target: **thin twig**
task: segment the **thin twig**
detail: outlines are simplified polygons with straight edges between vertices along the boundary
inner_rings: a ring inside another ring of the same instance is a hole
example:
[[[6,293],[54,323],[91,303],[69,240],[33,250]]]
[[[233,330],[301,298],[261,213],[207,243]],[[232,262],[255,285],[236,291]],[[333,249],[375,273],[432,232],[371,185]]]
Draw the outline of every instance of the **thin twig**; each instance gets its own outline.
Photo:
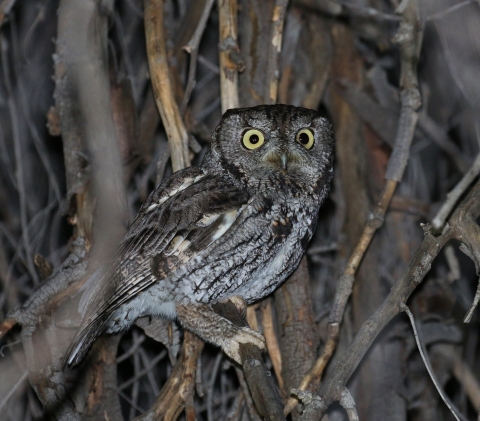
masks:
[[[196,74],[198,51],[199,45],[209,16],[214,2],[214,0],[207,0],[205,5],[197,27],[191,39],[183,49],[190,54],[190,62],[189,67],[188,80],[180,110],[181,115],[184,115],[188,103],[192,92],[195,86],[196,82],[195,78]]]
[[[0,403],[0,412],[6,404],[10,398],[18,389],[27,378],[28,376],[28,371],[25,371],[24,373],[18,380],[5,397]]]
[[[362,6],[354,3],[350,1],[340,0],[339,2],[343,8],[348,10],[351,15],[357,16],[365,18],[369,18],[381,21],[400,21],[401,19],[399,16],[386,13],[380,11],[374,8],[370,7]]]
[[[271,299],[266,299],[264,304],[261,308],[263,333],[265,337],[268,351],[280,389],[284,391],[284,381],[282,375],[282,359],[277,336],[275,330],[272,311],[273,311]]]
[[[470,322],[474,312],[480,301],[480,278],[477,287],[472,305],[470,309],[467,313],[464,319],[464,323],[468,323]]]
[[[434,20],[437,19],[442,18],[451,13],[458,10],[463,7],[470,4],[476,0],[464,0],[464,1],[453,5],[439,12],[433,14],[427,17],[426,16],[426,21]]]
[[[18,190],[20,209],[20,219],[22,231],[22,240],[25,251],[25,263],[30,275],[33,280],[35,285],[38,285],[39,279],[33,261],[33,251],[30,236],[30,231],[28,228],[28,215],[29,207],[28,194],[26,188],[25,174],[23,157],[24,151],[23,138],[20,127],[18,112],[12,87],[12,83],[9,70],[9,66],[6,62],[7,53],[8,51],[7,42],[2,36],[1,43],[2,63],[5,75],[4,77],[8,98],[7,103],[12,125],[13,140],[15,163],[15,172],[16,186]]]
[[[472,182],[480,173],[480,153],[476,158],[472,166],[462,178],[458,184],[447,194],[447,199],[442,206],[432,221],[432,224],[435,229],[440,230],[443,226],[447,217],[451,212],[458,200]]]
[[[480,408],[480,383],[472,371],[464,361],[458,356],[455,360],[453,367],[453,374],[456,379],[462,386],[471,403],[474,408]]]
[[[203,341],[190,332],[186,331],[181,355],[160,394],[151,408],[145,413],[134,420],[138,421],[142,421],[154,419],[170,420],[171,421],[176,420],[184,409],[188,398],[193,394],[195,386],[195,376],[198,358],[202,350],[204,345]]]
[[[425,366],[429,374],[431,379],[441,398],[457,421],[460,421],[460,417],[464,421],[468,421],[462,416],[457,414],[458,410],[446,395],[445,395],[434,374],[428,357],[424,348],[423,344],[420,340],[416,327],[415,322],[413,315],[407,305],[403,304],[402,307],[403,311],[407,314],[411,324],[418,349]]]

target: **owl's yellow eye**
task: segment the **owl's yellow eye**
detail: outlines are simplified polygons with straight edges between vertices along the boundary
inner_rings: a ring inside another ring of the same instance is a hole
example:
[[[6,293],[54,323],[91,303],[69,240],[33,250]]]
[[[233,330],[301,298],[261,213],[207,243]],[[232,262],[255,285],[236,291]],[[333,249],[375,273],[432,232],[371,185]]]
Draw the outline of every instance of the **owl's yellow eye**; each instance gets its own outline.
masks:
[[[312,148],[314,144],[314,136],[311,130],[309,129],[302,129],[297,133],[296,137],[296,141],[306,148],[308,150]]]
[[[265,140],[264,134],[259,130],[255,129],[248,129],[243,135],[242,142],[245,147],[250,150],[252,150],[256,149],[260,147],[264,144]]]

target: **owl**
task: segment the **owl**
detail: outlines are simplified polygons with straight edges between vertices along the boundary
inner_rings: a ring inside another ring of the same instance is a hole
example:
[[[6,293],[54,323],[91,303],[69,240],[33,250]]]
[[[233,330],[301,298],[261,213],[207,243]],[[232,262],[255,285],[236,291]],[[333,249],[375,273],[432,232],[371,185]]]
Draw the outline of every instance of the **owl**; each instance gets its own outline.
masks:
[[[127,330],[139,316],[155,316],[178,320],[182,326],[209,342],[221,347],[229,357],[240,363],[239,343],[252,343],[264,350],[265,343],[262,335],[246,327],[238,327],[212,310],[212,304],[230,299],[240,307],[257,301],[271,293],[292,273],[299,263],[316,227],[319,210],[329,191],[333,172],[334,143],[330,124],[315,111],[287,105],[263,105],[255,107],[227,110],[213,134],[210,148],[200,164],[176,172],[153,191],[141,208],[114,258],[93,274],[81,289],[82,295],[79,306],[83,321],[70,346],[64,364],[75,365],[81,360],[97,337],[105,332],[112,333]]]

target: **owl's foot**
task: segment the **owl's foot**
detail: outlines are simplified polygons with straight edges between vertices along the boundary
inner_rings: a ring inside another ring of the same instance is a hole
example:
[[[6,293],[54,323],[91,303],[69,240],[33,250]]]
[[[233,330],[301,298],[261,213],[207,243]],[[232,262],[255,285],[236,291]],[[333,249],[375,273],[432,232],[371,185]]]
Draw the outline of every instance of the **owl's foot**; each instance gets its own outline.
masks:
[[[190,303],[186,304],[176,304],[177,317],[182,326],[199,336],[206,341],[221,347],[226,354],[237,362],[241,364],[240,349],[240,344],[253,344],[262,350],[266,350],[265,339],[261,334],[247,327],[238,327],[225,318],[218,314],[207,304]]]
[[[251,344],[258,347],[262,351],[266,351],[266,342],[264,336],[258,332],[247,327],[238,328],[238,332],[231,338],[225,338],[224,342],[222,345],[222,349],[227,355],[238,363],[242,364],[240,352],[240,344]]]
[[[245,318],[247,309],[247,304],[245,300],[241,296],[237,295],[223,299],[221,302],[223,303],[230,302],[236,307],[238,313],[242,316],[240,317]]]

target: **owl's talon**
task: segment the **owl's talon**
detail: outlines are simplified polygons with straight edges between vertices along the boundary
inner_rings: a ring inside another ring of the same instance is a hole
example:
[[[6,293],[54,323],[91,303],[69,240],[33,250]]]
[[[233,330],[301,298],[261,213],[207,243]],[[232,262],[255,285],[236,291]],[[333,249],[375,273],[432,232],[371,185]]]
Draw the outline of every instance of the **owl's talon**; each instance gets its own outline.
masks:
[[[238,332],[230,339],[226,340],[222,347],[223,351],[231,358],[237,362],[237,363],[242,364],[240,353],[240,344],[251,344],[258,347],[262,352],[266,350],[266,343],[265,339],[263,335],[247,327],[242,327],[244,328],[239,328]]]

